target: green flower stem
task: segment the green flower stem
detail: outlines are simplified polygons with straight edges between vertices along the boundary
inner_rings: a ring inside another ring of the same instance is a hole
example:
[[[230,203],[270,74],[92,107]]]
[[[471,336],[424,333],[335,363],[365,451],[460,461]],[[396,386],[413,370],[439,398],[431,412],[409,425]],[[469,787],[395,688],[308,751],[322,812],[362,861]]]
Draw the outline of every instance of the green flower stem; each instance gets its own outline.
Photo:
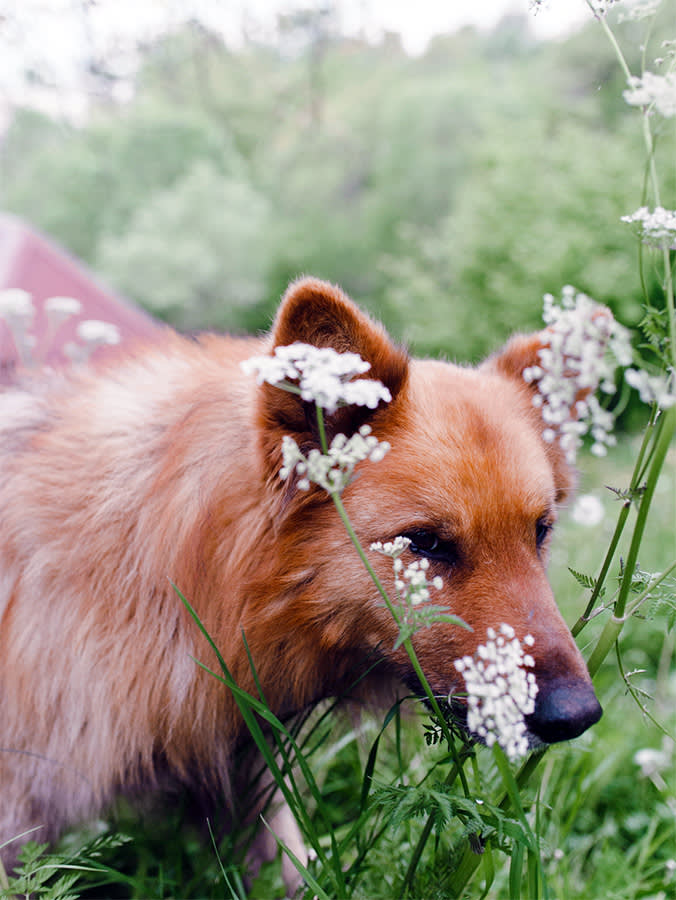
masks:
[[[467,842],[462,855],[456,867],[451,880],[451,892],[454,897],[462,897],[466,887],[479,865],[480,857]],[[519,791],[523,789],[535,772],[546,752],[548,747],[544,746],[532,753],[524,762],[515,776],[515,781]],[[498,805],[501,811],[506,812],[510,809],[511,803],[509,792],[505,793]]]
[[[664,288],[669,319],[670,351],[672,366],[676,367],[676,312],[670,253],[669,249],[664,243],[662,249],[664,269]],[[643,133],[644,141],[648,155],[650,178],[655,206],[661,206],[659,180],[655,160],[654,143],[648,115],[648,110],[644,108],[643,113]],[[631,78],[632,74],[625,57],[612,31],[608,25],[605,16],[599,16],[599,20],[602,28],[614,51],[627,80]],[[588,3],[594,13],[593,7]]]
[[[425,847],[430,836],[434,825],[434,816],[430,814],[415,847],[404,878],[400,895],[400,900],[405,897],[411,885]],[[444,784],[448,786],[452,785],[458,775],[462,775],[462,765],[455,762],[444,780]]]
[[[621,49],[612,31],[608,25],[604,15],[598,16],[595,11],[591,3],[587,0],[589,6],[592,12],[600,23],[601,27],[612,46],[619,61],[620,65],[627,80],[631,78],[632,74],[627,62]]]
[[[604,628],[588,662],[588,667],[591,677],[595,675],[603,661],[612,648],[631,612],[627,613],[626,606],[634,576],[639,552],[650,507],[659,475],[663,466],[672,438],[676,429],[676,405],[662,414],[662,422],[656,438],[653,455],[643,495],[639,507],[633,534],[613,615]]]
[[[398,627],[402,626],[401,618],[396,607],[391,601],[386,590],[379,579],[363,549],[353,528],[338,492],[332,492],[331,497],[346,530],[359,555],[361,560],[390,613]],[[445,719],[439,707],[438,702],[422,670],[410,637],[405,639],[402,643],[407,652],[417,676],[447,741],[455,762],[459,763],[455,742]],[[460,767],[460,776],[465,796],[469,797],[470,793],[462,767]]]
[[[321,450],[325,456],[328,452],[328,444],[325,427],[323,412],[323,408],[317,404],[316,407],[316,412],[319,436]]]
[[[651,416],[651,420],[645,431],[634,468],[628,491],[628,497],[624,502],[608,549],[598,577],[586,608],[571,630],[573,636],[577,637],[588,622],[605,582],[627,520],[630,509],[643,475],[643,462],[650,442],[654,433],[654,422]]]
[[[599,575],[596,581],[589,601],[583,613],[571,629],[573,637],[577,636],[588,623],[606,579],[611,564],[613,559],[631,507],[631,500],[625,500],[617,522],[616,527],[607,552]]]
[[[365,568],[382,598],[388,610],[393,617],[398,627],[401,627],[401,620],[398,611],[390,600],[386,590],[374,570],[369,559],[366,555],[353,528],[338,492],[331,492],[331,497],[350,539],[355,547]]]
[[[330,495],[349,537],[356,549],[364,566],[398,627],[401,631],[402,623],[401,618],[397,609],[388,596],[387,592],[374,570],[353,528],[346,511],[339,492],[334,490]],[[470,796],[469,789],[458,758],[454,740],[447,723],[441,712],[436,698],[423,672],[409,636],[402,643],[407,652],[415,671],[441,727],[455,761],[459,765],[462,784],[466,797]],[[316,404],[316,411],[320,442],[323,453],[327,453],[328,449],[322,406]]]
[[[641,605],[649,596],[676,568],[676,559],[653,581],[649,584],[636,600],[631,603],[628,608],[625,615],[625,619],[629,618],[639,609]]]

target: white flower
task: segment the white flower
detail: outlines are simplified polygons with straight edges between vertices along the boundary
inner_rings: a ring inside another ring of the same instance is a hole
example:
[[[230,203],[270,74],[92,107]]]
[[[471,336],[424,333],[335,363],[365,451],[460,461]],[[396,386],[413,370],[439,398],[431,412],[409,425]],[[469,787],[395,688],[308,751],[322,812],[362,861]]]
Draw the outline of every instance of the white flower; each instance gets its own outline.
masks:
[[[668,770],[671,765],[671,754],[664,749],[660,750],[649,748],[643,748],[635,752],[633,761],[641,770],[642,777],[651,777],[658,773]]]
[[[489,747],[497,741],[512,762],[528,752],[527,728],[524,718],[535,710],[535,700],[538,690],[534,674],[525,670],[534,666],[534,658],[524,650],[512,627],[503,623],[498,632],[491,628],[487,630],[488,641],[483,645],[479,645],[473,657],[467,656],[455,661],[455,668],[464,676],[467,693],[468,715],[467,722],[469,730],[483,739]],[[526,646],[533,646],[534,640],[531,635],[525,635],[523,642]]]
[[[619,22],[628,21],[637,21],[655,15],[661,3],[661,0],[625,0],[618,19]]]
[[[402,536],[396,536],[392,542],[375,542],[370,545],[371,550],[396,559],[408,548],[411,542],[410,539]]]
[[[657,789],[661,791],[666,791],[668,787],[661,773],[671,773],[673,769],[674,743],[669,737],[664,737],[662,743],[662,749],[644,748],[637,751],[634,756],[634,762],[641,770],[642,777],[650,779]]]
[[[591,8],[595,16],[600,18],[606,16],[609,9],[620,0],[589,0]]]
[[[668,409],[676,403],[676,394],[674,387],[673,369],[668,375],[651,375],[644,370],[630,369],[625,371],[625,379],[628,384],[639,392],[640,399],[645,403],[650,404],[655,403],[661,409]]]
[[[27,324],[32,318],[34,314],[34,309],[31,294],[24,290],[17,288],[11,288],[0,291],[0,317],[4,318],[12,324],[17,323]]]
[[[429,561],[424,558],[412,562],[406,567],[395,565],[395,572],[398,576],[395,580],[395,586],[402,601],[409,605],[414,607],[431,600],[430,585],[427,579],[427,571],[429,567]],[[437,590],[443,588],[443,580],[437,575],[430,584]]]
[[[356,464],[367,459],[373,462],[379,462],[390,448],[386,441],[381,442],[371,434],[371,427],[364,425],[348,439],[344,434],[337,434],[332,441],[327,453],[323,454],[319,449],[313,447],[305,457],[294,439],[284,435],[282,443],[283,463],[279,476],[285,481],[294,471],[301,477],[297,486],[303,490],[309,489],[310,483],[316,483],[329,493],[341,493],[350,480]]]
[[[53,296],[45,300],[44,308],[52,328],[57,328],[62,322],[71,317],[80,313],[82,305],[77,299],[66,296]]]
[[[460,625],[460,620],[447,615],[448,608],[432,604],[432,589],[439,591],[443,589],[443,579],[439,576],[435,576],[428,580],[429,562],[427,558],[415,559],[406,566],[400,556],[410,545],[411,539],[399,535],[391,542],[375,542],[370,545],[371,550],[393,558],[394,584],[397,597],[397,604],[401,614],[399,625],[400,630],[395,649],[407,638],[422,628],[430,627],[437,621],[452,621]]]
[[[278,387],[297,391],[306,402],[314,402],[331,414],[341,405],[359,405],[375,409],[381,401],[388,402],[392,399],[389,391],[380,381],[365,379],[350,380],[370,369],[370,364],[353,352],[340,353],[329,347],[321,348],[298,342],[291,345],[275,347],[274,356],[255,356],[241,363],[241,367],[245,374],[256,374],[258,384],[266,382]]]
[[[589,0],[589,4],[595,16],[602,17],[606,15],[608,10],[619,0]],[[536,13],[546,4],[546,0],[530,0],[529,5],[529,9]]]
[[[595,495],[587,494],[577,498],[573,506],[571,513],[571,517],[574,522],[585,527],[594,527],[602,521],[604,517],[604,510],[602,502]]]
[[[666,118],[676,116],[676,72],[670,72],[665,75],[660,75],[647,71],[640,77],[632,77],[628,79],[629,88],[622,93],[627,104],[635,106],[652,107],[661,115]]]
[[[651,212],[647,207],[643,206],[630,215],[621,217],[621,221],[631,224],[640,223],[640,236],[645,243],[659,248],[676,249],[676,212],[659,206]]]
[[[87,344],[92,345],[101,345],[103,344],[114,345],[120,342],[120,333],[118,328],[114,324],[98,320],[82,320],[77,327],[77,333],[79,338]]]
[[[609,394],[615,391],[613,376],[617,365],[628,365],[632,359],[629,332],[616,322],[611,312],[569,285],[562,289],[562,298],[560,306],[551,294],[544,295],[543,318],[547,326],[548,345],[538,351],[539,365],[524,368],[523,377],[526,382],[536,384],[537,390],[532,403],[540,409],[544,426],[543,439],[549,444],[558,439],[569,463],[573,464],[584,435],[588,433],[593,437],[592,452],[602,456],[615,441],[611,433],[614,421],[612,415],[602,408],[594,393],[598,389]],[[585,401],[576,401],[577,395],[588,390]]]

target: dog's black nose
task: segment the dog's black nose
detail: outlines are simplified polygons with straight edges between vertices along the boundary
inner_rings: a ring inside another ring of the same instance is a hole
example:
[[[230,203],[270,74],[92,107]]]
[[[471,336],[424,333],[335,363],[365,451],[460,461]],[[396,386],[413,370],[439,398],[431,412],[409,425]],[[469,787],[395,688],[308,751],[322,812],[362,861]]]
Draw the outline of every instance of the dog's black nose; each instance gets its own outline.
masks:
[[[602,710],[590,683],[585,683],[566,681],[557,681],[550,685],[540,685],[536,701],[534,713],[526,718],[528,729],[545,743],[552,743],[572,739],[581,734],[601,718]]]

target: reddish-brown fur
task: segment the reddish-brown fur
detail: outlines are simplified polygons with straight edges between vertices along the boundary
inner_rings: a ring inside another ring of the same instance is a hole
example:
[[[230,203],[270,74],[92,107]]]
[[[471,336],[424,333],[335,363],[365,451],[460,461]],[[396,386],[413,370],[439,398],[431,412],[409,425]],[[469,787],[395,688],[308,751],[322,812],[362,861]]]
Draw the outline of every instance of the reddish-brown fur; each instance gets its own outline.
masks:
[[[358,352],[373,365],[369,375],[388,385],[394,400],[376,410],[340,409],[328,422],[329,433],[352,432],[366,420],[393,447],[380,464],[362,463],[343,500],[363,546],[423,528],[456,543],[457,565],[431,564],[445,582],[438,599],[472,626],[473,632],[442,623],[415,636],[416,652],[433,689],[443,695],[462,687],[453,660],[473,652],[490,627],[509,622],[520,637],[532,633],[540,695],[531,726],[533,739],[557,740],[579,733],[600,715],[581,656],[556,606],[545,575],[546,547],[536,547],[537,521],[552,522],[572,483],[561,451],[541,440],[541,425],[520,371],[535,362],[541,336],[517,338],[476,370],[428,360],[412,360],[335,287],[307,278],[288,289],[269,338],[256,341],[207,336],[196,342],[173,334],[105,372],[81,374],[0,394],[0,844],[30,827],[42,826],[37,836],[55,837],[65,826],[105,809],[116,794],[175,784],[226,791],[231,757],[244,728],[232,698],[221,684],[198,668],[192,656],[213,663],[206,645],[171,587],[173,581],[193,604],[242,686],[254,686],[240,632],[245,632],[267,699],[274,710],[285,715],[345,689],[376,655],[383,661],[368,678],[376,683],[399,678],[416,687],[404,649],[393,651],[397,631],[354,551],[331,502],[320,489],[301,492],[278,478],[281,438],[290,433],[305,448],[317,443],[313,415],[296,397],[242,375],[240,360],[296,340]],[[385,585],[393,582],[390,563],[374,553],[373,564]]]

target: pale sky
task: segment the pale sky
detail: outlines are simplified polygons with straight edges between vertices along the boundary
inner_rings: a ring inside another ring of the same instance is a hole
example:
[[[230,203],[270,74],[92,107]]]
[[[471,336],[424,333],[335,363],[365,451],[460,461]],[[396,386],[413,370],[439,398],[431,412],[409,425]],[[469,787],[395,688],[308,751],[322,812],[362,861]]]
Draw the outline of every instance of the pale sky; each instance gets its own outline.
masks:
[[[273,28],[276,12],[321,4],[323,0],[100,0],[92,5],[80,0],[0,0],[0,120],[3,105],[26,99],[21,72],[34,65],[43,76],[55,83],[64,111],[80,95],[78,80],[83,61],[97,55],[122,61],[137,39],[151,40],[164,26],[175,26],[196,13],[203,22],[221,33],[231,46],[240,42],[244,26],[254,35]],[[528,14],[535,34],[550,37],[564,34],[591,17],[584,0],[547,0],[536,14],[529,11],[530,0],[338,0],[343,31],[376,40],[387,30],[401,33],[404,48],[411,53],[420,53],[434,34],[454,31],[467,23],[490,28],[506,13]],[[54,96],[46,102],[53,104]]]

